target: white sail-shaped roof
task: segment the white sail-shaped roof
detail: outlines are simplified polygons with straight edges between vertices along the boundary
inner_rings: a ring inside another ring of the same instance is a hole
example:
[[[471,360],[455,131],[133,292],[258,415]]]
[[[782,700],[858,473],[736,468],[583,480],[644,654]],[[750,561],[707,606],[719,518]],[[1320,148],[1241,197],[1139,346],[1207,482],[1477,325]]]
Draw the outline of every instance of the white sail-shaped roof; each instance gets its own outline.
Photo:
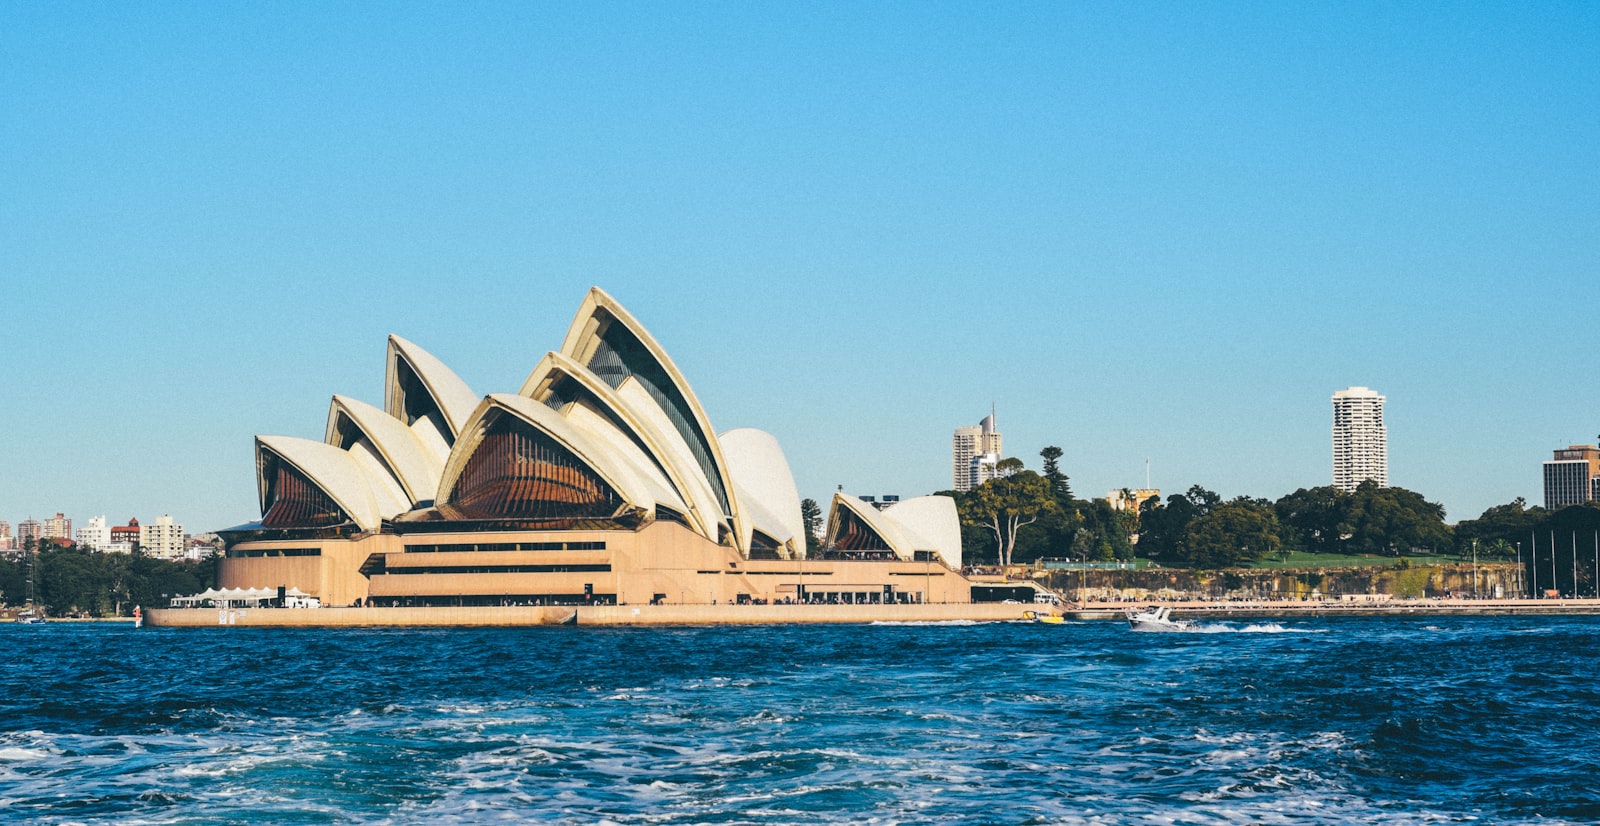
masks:
[[[912,551],[936,551],[949,567],[960,570],[962,563],[962,550],[959,518],[953,497],[933,495],[903,500],[881,512],[882,516],[897,527],[904,539],[912,544]]]
[[[483,400],[470,418],[445,468],[440,487],[441,503],[454,500],[454,488],[469,460],[482,442],[492,418],[498,415],[511,415],[544,434],[592,471],[632,507],[653,517],[657,494],[670,491],[664,481],[654,482],[641,476],[629,462],[612,452],[607,444],[584,429],[574,425],[558,412],[543,404],[522,396],[510,394],[492,394]]]
[[[718,525],[724,522],[719,503],[697,464],[684,448],[679,437],[664,420],[653,402],[632,404],[587,368],[564,355],[551,352],[543,358],[524,383],[521,395],[563,410],[571,417],[578,406],[596,405],[600,410],[594,412],[614,423],[674,489],[679,504],[657,499],[685,516],[693,530],[715,541],[718,537]],[[559,398],[557,382],[563,378],[573,380],[582,390],[582,399]]]
[[[750,546],[751,532],[758,529],[780,542],[788,545],[791,554],[803,553],[805,549],[804,527],[800,511],[800,498],[785,456],[775,437],[763,431],[747,428],[726,431],[719,439],[741,506],[746,512],[744,540],[746,547]]]
[[[308,480],[325,493],[363,530],[372,531],[379,527],[385,513],[403,512],[409,505],[386,495],[382,490],[375,492],[367,470],[348,452],[322,442],[286,436],[257,436],[257,454],[267,450],[297,470]],[[263,515],[272,504],[268,501],[269,481],[263,473],[267,463],[257,460],[258,489]]]
[[[442,462],[480,401],[467,384],[433,355],[409,341],[396,335],[389,335],[386,363],[385,410],[392,416],[416,430],[420,438],[436,452]],[[420,382],[433,407],[440,413],[445,432],[431,434],[431,422],[413,422],[407,414],[402,370],[409,370]],[[430,439],[429,435],[436,435],[438,439]]]
[[[435,497],[444,463],[438,455],[426,448],[417,434],[400,420],[369,404],[341,395],[335,395],[331,402],[325,439],[328,444],[348,450],[354,449],[356,445],[340,443],[347,438],[342,432],[341,422],[348,422],[376,449],[385,467],[402,487],[408,500],[408,508],[421,501],[430,501]]]
[[[900,531],[898,525],[887,519],[873,506],[855,496],[841,492],[836,492],[829,508],[827,539],[830,543],[837,541],[840,528],[841,513],[847,512],[853,515],[888,546],[886,550],[892,551],[896,556],[905,559],[915,558],[913,544]]]
[[[732,526],[734,541],[742,552],[749,549],[743,538],[748,537],[727,466],[709,419],[681,372],[645,328],[603,290],[591,288],[574,319],[560,352],[587,367],[631,404],[655,406],[670,432],[675,432],[713,490],[724,515]]]

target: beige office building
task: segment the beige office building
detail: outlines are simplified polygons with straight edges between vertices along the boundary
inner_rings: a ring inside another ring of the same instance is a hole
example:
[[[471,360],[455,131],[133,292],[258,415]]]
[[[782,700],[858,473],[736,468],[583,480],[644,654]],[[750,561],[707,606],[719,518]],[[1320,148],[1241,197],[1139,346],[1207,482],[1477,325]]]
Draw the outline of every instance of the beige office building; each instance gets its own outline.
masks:
[[[53,516],[46,519],[42,524],[42,538],[52,539],[73,540],[72,520],[59,511]]]
[[[1571,445],[1566,448],[1553,451],[1553,460],[1542,463],[1545,508],[1552,509],[1579,504],[1600,498],[1600,447],[1592,445]]]
[[[152,522],[139,525],[139,544],[145,555],[165,559],[174,559],[183,557],[187,551],[183,525],[175,522],[170,515],[162,515]]]

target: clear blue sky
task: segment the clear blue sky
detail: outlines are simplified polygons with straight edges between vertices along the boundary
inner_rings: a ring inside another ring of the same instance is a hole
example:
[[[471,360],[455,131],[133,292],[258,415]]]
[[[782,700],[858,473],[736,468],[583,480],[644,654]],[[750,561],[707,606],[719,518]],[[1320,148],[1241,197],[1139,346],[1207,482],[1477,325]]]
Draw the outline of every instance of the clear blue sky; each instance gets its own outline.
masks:
[[[1551,449],[1600,434],[1595,307],[1600,255],[1600,6],[1593,4],[994,4],[58,3],[0,6],[0,423],[0,518],[173,515],[197,531],[254,519],[253,434],[321,436],[333,392],[381,403],[384,335],[398,332],[436,353],[478,392],[514,391],[545,350],[556,348],[587,286],[600,284],[632,309],[683,367],[719,429],[758,426],[781,439],[805,497],[834,490],[912,495],[948,487],[950,432],[997,407],[1007,450],[1037,468],[1039,448],[1057,443],[1080,496],[1143,483],[1146,456],[1157,487],[1273,497],[1330,481],[1330,394],[1361,383],[1388,395],[1391,481],[1445,503],[1452,521],[1518,496],[1540,501],[1539,466]]]

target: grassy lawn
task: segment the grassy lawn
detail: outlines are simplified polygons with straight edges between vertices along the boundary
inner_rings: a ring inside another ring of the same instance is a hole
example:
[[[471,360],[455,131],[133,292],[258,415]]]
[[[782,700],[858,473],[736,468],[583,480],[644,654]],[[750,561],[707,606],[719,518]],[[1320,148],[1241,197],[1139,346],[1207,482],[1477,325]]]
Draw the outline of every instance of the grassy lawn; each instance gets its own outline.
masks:
[[[1302,552],[1293,552],[1286,555],[1278,554],[1249,566],[1255,569],[1335,567],[1393,567],[1400,558],[1409,560],[1414,566],[1452,564],[1461,560],[1454,554],[1428,555],[1408,555],[1400,557],[1369,555],[1314,554]],[[1481,562],[1491,561],[1483,558]]]

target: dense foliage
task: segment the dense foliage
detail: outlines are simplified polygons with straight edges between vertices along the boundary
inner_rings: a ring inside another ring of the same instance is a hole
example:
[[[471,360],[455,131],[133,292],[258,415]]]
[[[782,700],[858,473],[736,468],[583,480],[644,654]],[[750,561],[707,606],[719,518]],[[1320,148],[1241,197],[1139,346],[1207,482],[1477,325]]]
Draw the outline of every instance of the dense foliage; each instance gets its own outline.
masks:
[[[34,600],[51,615],[129,616],[134,606],[164,606],[169,596],[198,593],[215,584],[215,561],[174,561],[151,558],[137,552],[132,554],[91,551],[46,540],[36,552],[0,558],[0,597],[6,605],[19,606],[25,604],[30,571],[34,580]]]
[[[955,499],[962,518],[963,556],[973,564],[1028,563],[1045,557],[1090,561],[1126,561],[1137,555],[1171,567],[1216,568],[1249,564],[1279,551],[1396,557],[1418,553],[1478,553],[1481,558],[1517,558],[1520,544],[1524,563],[1532,565],[1530,549],[1537,549],[1548,581],[1550,547],[1565,554],[1561,576],[1569,578],[1573,543],[1600,553],[1600,502],[1550,512],[1517,499],[1452,527],[1445,523],[1445,508],[1414,491],[1365,483],[1349,494],[1328,486],[1297,490],[1275,501],[1245,497],[1225,501],[1220,495],[1196,484],[1183,493],[1143,502],[1138,511],[1116,510],[1105,500],[1076,499],[1060,466],[1062,451],[1053,445],[1041,451],[1044,473],[1035,475],[1014,458],[1002,463],[1007,474],[964,493],[941,491]],[[996,529],[996,514],[1015,520],[1014,530]],[[1558,534],[1565,537],[1558,546],[1552,536]]]

